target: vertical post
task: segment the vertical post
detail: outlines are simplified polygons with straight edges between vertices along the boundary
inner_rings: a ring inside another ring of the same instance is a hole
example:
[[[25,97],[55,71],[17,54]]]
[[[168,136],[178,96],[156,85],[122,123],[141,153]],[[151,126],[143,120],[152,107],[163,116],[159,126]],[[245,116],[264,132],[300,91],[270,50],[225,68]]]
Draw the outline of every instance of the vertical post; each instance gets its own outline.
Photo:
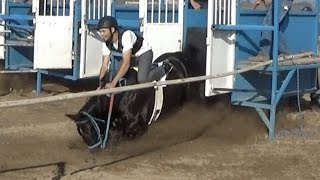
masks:
[[[273,59],[272,66],[272,85],[271,104],[272,108],[270,111],[270,119],[269,136],[270,140],[274,135],[275,123],[276,105],[277,89],[278,89],[277,84],[278,62],[278,45],[279,21],[279,9],[280,1],[278,0],[274,0],[273,3],[273,29],[273,48],[272,55]]]
[[[154,23],[154,0],[152,0],[151,7],[151,21],[149,22]]]
[[[42,82],[42,76],[40,70],[38,70],[37,72],[37,76],[36,91],[36,96],[39,96],[41,92]]]
[[[50,16],[54,15],[53,14],[53,0],[50,0]],[[46,6],[46,4],[44,4],[44,9]],[[44,16],[46,15],[45,13]]]
[[[161,0],[159,0],[158,5],[158,23],[162,22],[161,21]]]
[[[60,5],[58,0],[56,2],[56,16],[59,16],[59,5]]]
[[[80,22],[81,20],[80,27],[80,57],[79,72],[80,74],[84,74],[85,68],[86,50],[87,31],[87,28],[86,21],[88,17],[87,14],[88,11],[90,17],[90,8],[91,6],[89,1],[87,5],[87,0],[81,0],[81,15]],[[77,67],[73,66],[75,67],[73,68],[79,68]],[[77,62],[76,60],[75,62]]]
[[[98,0],[98,6],[97,4],[98,8],[97,6],[98,10],[97,15],[97,19],[100,19],[101,15],[100,8],[101,10],[100,0]]]
[[[165,0],[165,23],[169,22],[168,21],[168,0]],[[174,4],[174,1],[173,2]]]

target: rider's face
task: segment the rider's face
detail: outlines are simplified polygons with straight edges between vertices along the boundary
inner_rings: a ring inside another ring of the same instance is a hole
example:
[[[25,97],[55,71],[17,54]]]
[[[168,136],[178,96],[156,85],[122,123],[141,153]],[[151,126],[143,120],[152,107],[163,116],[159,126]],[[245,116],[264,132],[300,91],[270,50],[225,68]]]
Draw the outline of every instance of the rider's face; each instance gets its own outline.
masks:
[[[114,34],[115,30],[112,26],[112,28],[103,28],[99,30],[101,36],[104,40],[105,41],[109,40],[111,37],[113,32]]]

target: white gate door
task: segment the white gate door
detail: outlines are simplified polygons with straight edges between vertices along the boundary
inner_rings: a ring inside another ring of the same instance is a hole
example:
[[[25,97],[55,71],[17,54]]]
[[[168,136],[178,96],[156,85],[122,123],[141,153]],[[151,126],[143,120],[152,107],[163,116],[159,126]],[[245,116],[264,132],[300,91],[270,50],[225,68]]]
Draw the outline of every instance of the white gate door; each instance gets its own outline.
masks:
[[[99,75],[99,71],[102,63],[102,49],[103,41],[96,29],[89,27],[95,27],[96,25],[95,23],[102,17],[106,15],[111,15],[112,0],[90,0],[92,1],[85,0],[81,0],[81,27],[80,31],[81,37],[80,63],[80,73],[79,78],[93,77]]]
[[[208,3],[208,13],[207,36],[207,48],[206,71],[206,75],[215,75],[232,71],[234,70],[235,54],[235,32],[231,31],[212,30],[213,25],[236,25],[236,0],[209,0]],[[217,95],[222,93],[226,93],[229,91],[220,91],[216,89],[233,89],[234,76],[227,76],[227,77],[215,79],[206,80],[205,87],[205,96],[210,96]]]
[[[73,33],[74,2],[73,0],[33,0],[33,11],[35,14],[35,22],[34,45],[34,69],[61,69],[72,68],[72,55]]]
[[[139,0],[139,15],[142,20],[142,25],[141,30],[143,33],[144,38],[146,38],[150,44],[153,50],[155,59],[164,53],[170,52],[181,51],[182,49],[183,32],[183,28],[184,0]]]

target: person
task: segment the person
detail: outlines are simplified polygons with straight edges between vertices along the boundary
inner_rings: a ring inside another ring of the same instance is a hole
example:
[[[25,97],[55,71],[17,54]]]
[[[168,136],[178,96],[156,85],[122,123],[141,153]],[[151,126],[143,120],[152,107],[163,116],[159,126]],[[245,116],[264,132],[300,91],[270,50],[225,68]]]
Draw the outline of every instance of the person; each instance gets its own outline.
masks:
[[[280,0],[279,15],[279,46],[279,51],[281,55],[285,55],[290,54],[286,43],[283,36],[283,33],[286,28],[288,24],[288,13],[292,5],[292,0]],[[261,38],[259,46],[260,46],[260,51],[259,51],[257,56],[249,58],[251,59],[249,60],[257,60],[261,61],[270,60],[271,49],[272,41],[272,32],[270,31],[263,31],[261,35]],[[263,25],[270,26],[272,25],[273,10],[272,4],[272,0],[256,0],[254,3],[254,9],[263,3],[267,8],[267,13],[263,21]]]
[[[192,7],[192,8],[197,10],[202,9],[206,9],[208,5],[208,1],[206,0],[190,0],[190,4]]]
[[[115,18],[111,16],[104,16],[99,20],[98,25],[98,29],[100,34],[104,41],[102,49],[102,65],[100,69],[99,78],[99,85],[98,89],[105,88],[112,88],[116,86],[118,82],[127,72],[130,66],[132,60],[136,61],[138,65],[138,72],[137,79],[138,83],[143,83],[158,80],[166,74],[167,74],[172,70],[172,65],[168,62],[164,62],[163,65],[152,69],[153,52],[147,41],[143,37],[136,33],[130,30],[121,31]],[[111,51],[116,51],[122,53],[122,61],[120,66],[117,72],[113,78],[109,83],[107,79],[103,79],[107,73],[109,69],[109,64]],[[103,80],[106,80],[108,83],[103,87]]]

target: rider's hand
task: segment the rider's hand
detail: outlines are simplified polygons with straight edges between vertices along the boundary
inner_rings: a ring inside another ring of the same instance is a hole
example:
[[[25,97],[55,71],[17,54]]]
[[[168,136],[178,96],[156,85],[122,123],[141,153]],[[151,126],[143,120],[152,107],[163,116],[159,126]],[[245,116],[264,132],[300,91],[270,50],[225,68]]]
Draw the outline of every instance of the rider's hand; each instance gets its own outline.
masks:
[[[254,4],[253,9],[255,9],[265,0],[256,0]]]
[[[116,86],[112,83],[107,83],[104,87],[105,89],[114,88]]]

